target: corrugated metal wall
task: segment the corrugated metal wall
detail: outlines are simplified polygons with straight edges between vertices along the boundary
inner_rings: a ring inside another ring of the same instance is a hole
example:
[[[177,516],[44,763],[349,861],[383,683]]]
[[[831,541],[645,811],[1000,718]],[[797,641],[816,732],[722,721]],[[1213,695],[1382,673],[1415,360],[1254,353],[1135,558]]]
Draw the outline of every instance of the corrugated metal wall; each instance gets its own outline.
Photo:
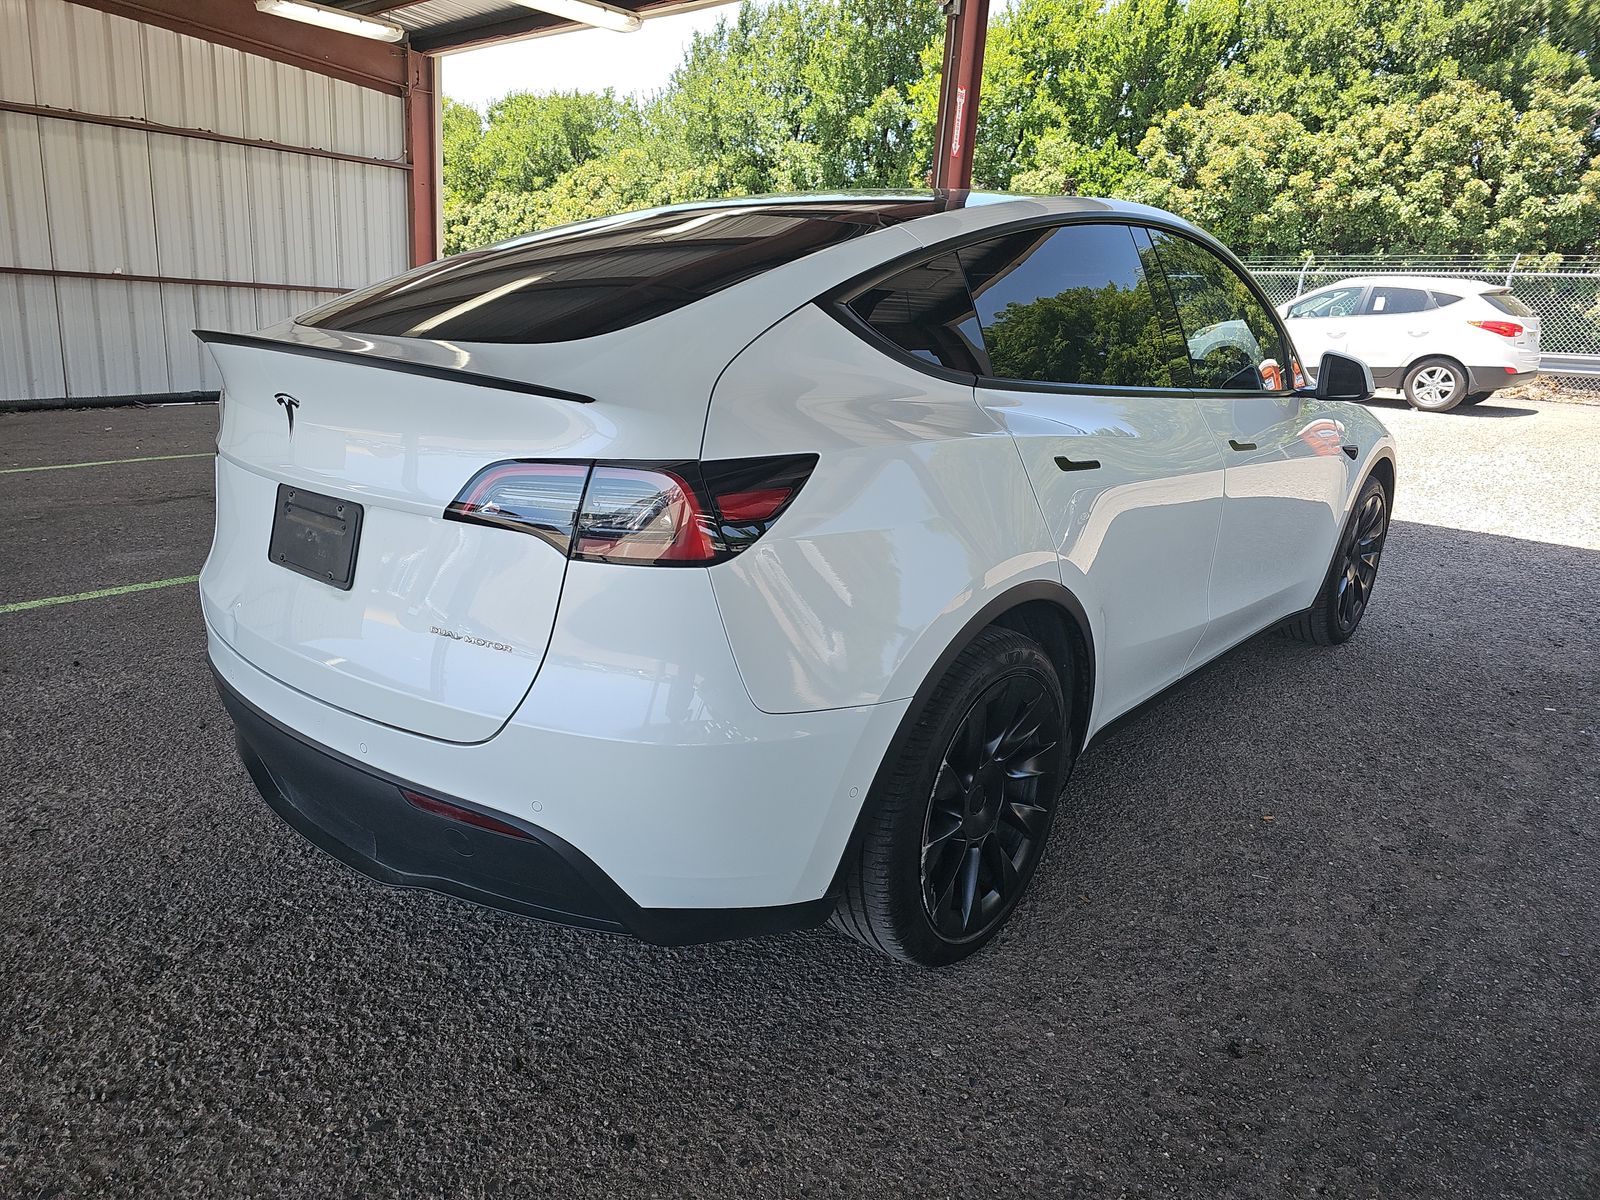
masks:
[[[9,274],[0,269],[0,400],[74,398],[213,390],[220,385],[213,367],[189,332],[196,326],[249,331],[327,301],[330,292],[299,289],[356,287],[405,269],[407,174],[392,167],[16,112],[0,112],[0,266],[237,283],[224,286]],[[0,100],[389,160],[403,157],[403,101],[398,97],[59,0],[0,0]],[[261,290],[251,283],[291,285],[292,290]]]

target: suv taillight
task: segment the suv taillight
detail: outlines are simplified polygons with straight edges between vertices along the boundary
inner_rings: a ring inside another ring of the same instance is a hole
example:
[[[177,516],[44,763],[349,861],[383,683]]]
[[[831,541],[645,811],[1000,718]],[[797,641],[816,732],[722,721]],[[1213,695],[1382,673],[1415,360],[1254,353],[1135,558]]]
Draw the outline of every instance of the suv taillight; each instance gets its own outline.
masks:
[[[473,477],[444,512],[446,518],[534,534],[574,559],[643,565],[710,565],[733,557],[763,536],[797,494],[817,462],[815,454],[701,462],[591,462],[507,461],[486,466]]]
[[[1503,337],[1513,338],[1523,333],[1523,326],[1515,322],[1497,320],[1469,321],[1472,325]]]

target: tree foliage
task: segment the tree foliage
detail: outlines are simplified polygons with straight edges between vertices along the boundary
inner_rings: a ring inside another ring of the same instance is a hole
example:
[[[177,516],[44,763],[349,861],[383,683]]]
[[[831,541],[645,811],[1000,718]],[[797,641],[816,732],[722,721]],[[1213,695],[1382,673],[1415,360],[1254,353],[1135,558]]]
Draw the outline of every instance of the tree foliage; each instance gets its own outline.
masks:
[[[1109,194],[1158,204],[1196,220],[1242,252],[1580,253],[1600,249],[1600,82],[1594,69],[1600,0],[1058,0],[1010,0],[990,24],[976,152],[975,186],[1052,193]],[[483,113],[447,100],[444,118],[446,247],[453,251],[556,223],[660,203],[763,192],[920,186],[929,168],[944,20],[936,0],[747,0],[737,16],[694,40],[665,91],[641,102],[601,93],[506,96]]]

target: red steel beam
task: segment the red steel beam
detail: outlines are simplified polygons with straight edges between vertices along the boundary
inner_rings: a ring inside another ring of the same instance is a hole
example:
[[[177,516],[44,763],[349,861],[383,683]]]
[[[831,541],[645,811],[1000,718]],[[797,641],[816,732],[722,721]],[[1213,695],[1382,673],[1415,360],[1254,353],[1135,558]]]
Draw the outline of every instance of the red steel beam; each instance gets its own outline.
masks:
[[[406,87],[406,52],[403,46],[342,34],[258,11],[251,0],[70,0],[80,5],[223,45],[395,95],[403,95]]]
[[[404,125],[405,157],[411,168],[408,183],[408,216],[410,265],[417,266],[438,259],[440,247],[440,108],[437,97],[437,60],[429,54],[407,51],[407,86],[404,95]]]
[[[935,187],[961,191],[971,187],[973,157],[990,0],[947,0],[947,23],[937,122],[936,145],[932,181]]]

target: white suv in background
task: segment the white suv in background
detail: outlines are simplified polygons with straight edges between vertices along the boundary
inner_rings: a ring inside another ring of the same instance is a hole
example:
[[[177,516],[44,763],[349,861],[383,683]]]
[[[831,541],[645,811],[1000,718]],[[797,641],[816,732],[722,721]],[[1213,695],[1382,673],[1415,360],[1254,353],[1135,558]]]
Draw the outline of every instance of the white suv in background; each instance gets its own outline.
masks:
[[[1301,360],[1311,371],[1330,349],[1359,358],[1369,365],[1376,387],[1401,390],[1414,409],[1439,412],[1484,401],[1497,390],[1528,382],[1538,373],[1540,358],[1540,319],[1505,286],[1464,279],[1389,275],[1347,279],[1309,293],[1278,307]]]

